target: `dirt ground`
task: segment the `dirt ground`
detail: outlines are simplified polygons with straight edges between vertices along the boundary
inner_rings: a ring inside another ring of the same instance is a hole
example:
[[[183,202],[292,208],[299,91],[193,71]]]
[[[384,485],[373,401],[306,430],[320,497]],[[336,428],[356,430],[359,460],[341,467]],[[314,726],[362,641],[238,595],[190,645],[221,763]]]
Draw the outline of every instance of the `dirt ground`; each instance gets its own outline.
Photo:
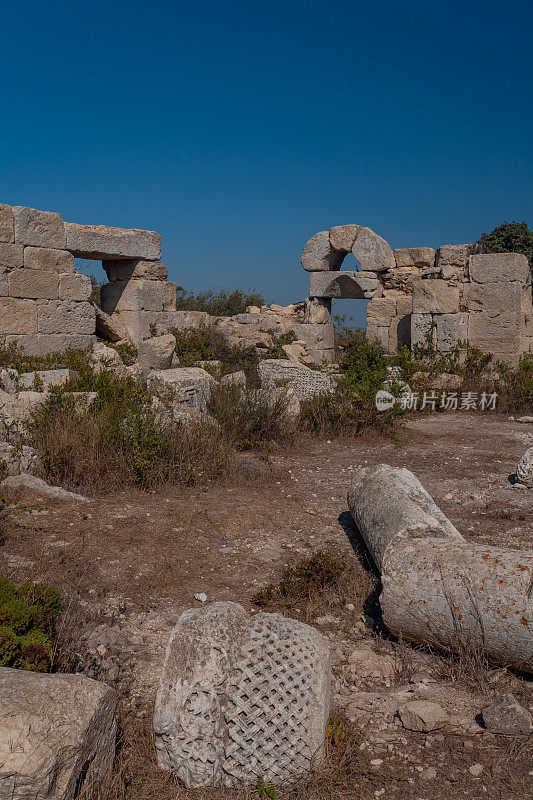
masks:
[[[350,555],[355,534],[347,510],[346,496],[353,472],[362,466],[383,462],[411,469],[466,539],[518,548],[531,548],[533,540],[533,491],[514,487],[508,479],[525,449],[533,444],[533,427],[501,415],[456,413],[430,416],[409,423],[400,436],[400,446],[387,439],[301,440],[294,449],[274,453],[269,464],[251,462],[249,479],[148,493],[127,491],[91,498],[86,503],[37,503],[33,506],[10,505],[1,513],[5,542],[0,548],[0,573],[17,581],[32,579],[51,580],[64,593],[66,609],[63,639],[71,638],[78,667],[115,685],[132,713],[149,718],[169,632],[184,609],[201,605],[194,594],[206,593],[208,602],[234,600],[253,610],[252,595],[261,587],[278,579],[283,566],[320,548],[334,547]],[[533,798],[533,741],[484,733],[475,720],[486,700],[510,690],[533,710],[533,682],[502,670],[491,670],[475,685],[437,657],[375,635],[359,598],[351,608],[315,623],[335,643],[333,707],[350,717],[359,733],[362,757],[370,770],[364,787],[351,796],[416,799],[485,797],[495,800]],[[454,724],[434,734],[412,733],[402,728],[394,713],[406,700],[422,698],[438,702],[454,717]],[[346,670],[347,657],[357,645],[396,657],[400,666],[394,679],[349,680]]]

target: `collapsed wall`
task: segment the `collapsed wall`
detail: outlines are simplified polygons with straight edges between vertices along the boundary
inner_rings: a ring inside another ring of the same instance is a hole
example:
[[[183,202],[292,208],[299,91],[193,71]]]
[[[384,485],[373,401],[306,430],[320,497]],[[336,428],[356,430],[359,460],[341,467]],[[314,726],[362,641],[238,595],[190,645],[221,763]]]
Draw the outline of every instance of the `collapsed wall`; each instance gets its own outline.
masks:
[[[515,365],[522,353],[533,352],[533,313],[530,270],[527,258],[522,254],[504,253],[481,254],[478,244],[443,245],[436,250],[426,247],[392,249],[386,241],[369,228],[354,224],[338,226],[317,233],[306,244],[301,256],[302,267],[309,272],[309,297],[331,309],[332,298],[371,300],[367,307],[367,336],[392,352],[400,345],[424,345],[429,338],[439,352],[446,352],[466,341],[502,361]],[[359,271],[340,271],[344,258],[351,251],[361,265]]]

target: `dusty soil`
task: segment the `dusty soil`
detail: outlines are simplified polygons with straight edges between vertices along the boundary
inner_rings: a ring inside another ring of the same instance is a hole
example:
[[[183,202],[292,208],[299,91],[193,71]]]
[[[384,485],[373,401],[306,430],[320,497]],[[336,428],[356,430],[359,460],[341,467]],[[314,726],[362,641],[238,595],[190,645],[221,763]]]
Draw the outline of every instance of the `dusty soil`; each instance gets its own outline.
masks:
[[[0,548],[0,573],[16,580],[49,579],[64,592],[66,607],[63,635],[79,668],[116,685],[126,705],[140,717],[150,715],[166,642],[177,617],[185,608],[201,604],[193,596],[204,591],[208,602],[233,599],[253,610],[251,599],[257,589],[277,579],[283,566],[320,548],[335,547],[350,554],[357,537],[347,512],[346,497],[353,471],[365,465],[383,462],[412,469],[438,504],[467,539],[519,548],[533,545],[533,491],[513,487],[509,480],[523,451],[533,444],[533,427],[496,414],[477,415],[458,413],[423,418],[409,423],[400,438],[400,447],[386,439],[303,440],[291,451],[278,451],[267,465],[259,463],[249,480],[192,488],[174,488],[151,494],[129,491],[92,498],[86,503],[11,504],[1,515],[6,542]],[[360,733],[362,755],[373,776],[352,797],[419,798],[529,798],[533,796],[532,741],[484,733],[474,720],[488,699],[510,690],[527,706],[533,707],[532,682],[502,670],[491,670],[476,682],[441,658],[400,645],[372,631],[361,600],[353,598],[355,607],[319,624],[335,645],[334,707],[348,716]],[[395,720],[395,710],[406,700],[423,698],[439,702],[454,718],[454,724],[436,734],[409,733]],[[393,656],[399,665],[394,679],[349,679],[345,668],[350,651],[361,645]],[[484,769],[477,777],[468,771],[476,763]]]

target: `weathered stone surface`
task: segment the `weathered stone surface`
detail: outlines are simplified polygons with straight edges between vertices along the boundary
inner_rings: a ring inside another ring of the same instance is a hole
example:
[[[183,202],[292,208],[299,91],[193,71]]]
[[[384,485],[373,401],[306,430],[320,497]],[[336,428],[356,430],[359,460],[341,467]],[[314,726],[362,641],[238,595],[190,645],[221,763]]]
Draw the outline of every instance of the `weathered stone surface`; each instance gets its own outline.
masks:
[[[68,250],[64,250],[41,247],[24,247],[24,267],[39,270],[51,270],[60,273],[67,273],[74,272],[75,266],[74,256]]]
[[[397,315],[397,298],[388,296],[374,299],[367,305],[367,324],[371,326],[389,326],[392,320]]]
[[[438,313],[439,314],[453,314],[459,312],[459,290],[457,286],[451,286],[443,280],[439,279],[428,279],[418,278],[413,280],[412,284],[413,290],[413,310],[418,314]]]
[[[412,283],[414,279],[420,276],[421,272],[417,267],[399,267],[381,274],[384,289],[407,294],[412,294]]]
[[[0,242],[5,242],[10,243],[14,242],[14,217],[12,208],[8,205],[0,204]]]
[[[327,271],[340,268],[345,253],[334,249],[331,244],[328,231],[321,231],[309,239],[302,252],[300,259],[302,265],[304,269],[311,272],[318,271]]]
[[[398,715],[404,727],[409,730],[420,732],[428,732],[442,728],[449,722],[449,717],[440,705],[426,701],[413,701],[401,706],[398,710]]]
[[[228,602],[185,611],[171,634],[155,705],[154,724],[159,767],[172,771],[188,787],[223,785],[255,784],[259,775],[268,783],[283,784],[304,775],[322,759],[325,731],[329,710],[330,678],[330,643],[311,627],[278,614],[248,614],[242,606]]]
[[[104,795],[110,777],[115,748],[116,723],[114,718],[116,702],[114,691],[108,686],[80,675],[34,673],[22,670],[0,668],[0,713],[2,734],[0,738],[0,797],[11,800],[28,800],[33,797],[42,800],[72,800],[76,797]]]
[[[438,352],[446,352],[454,348],[459,342],[466,343],[468,339],[468,314],[464,313],[456,314],[441,314],[435,315],[434,319],[436,326],[437,348]]]
[[[4,475],[10,476],[19,475],[22,473],[34,475],[38,473],[41,467],[41,461],[39,456],[35,449],[27,445],[15,444],[0,441],[0,465],[5,470]]]
[[[46,398],[46,394],[41,392],[31,391],[23,391],[12,395],[0,390],[0,419],[8,422],[13,421],[17,422],[26,420],[30,415]]]
[[[377,566],[381,569],[386,550],[395,539],[405,540],[411,537],[427,536],[440,537],[446,540],[462,540],[461,535],[439,508],[412,472],[404,468],[400,469],[384,464],[361,468],[356,475],[348,496],[348,504],[351,515]]]
[[[437,250],[436,265],[441,269],[446,266],[450,266],[456,268],[465,269],[467,265],[469,257],[473,254],[479,252],[480,246],[475,243],[466,243],[468,244],[446,245],[440,246]]]
[[[310,297],[305,302],[304,322],[312,324],[326,324],[331,322],[331,300],[317,297]]]
[[[107,346],[102,342],[96,341],[92,348],[91,361],[98,371],[103,368],[113,368],[123,366],[122,360],[116,349]]]
[[[512,311],[519,311],[524,292],[522,286],[517,282],[510,282],[503,288],[501,283],[470,283],[464,284],[463,291],[463,301],[465,309],[469,311],[484,311],[492,313],[500,313]]]
[[[53,386],[60,386],[78,376],[76,372],[66,368],[63,369],[43,370],[21,373],[18,380],[18,387],[20,391],[27,390],[34,390],[38,391],[45,390]]]
[[[530,276],[529,262],[525,255],[513,253],[491,253],[489,254],[477,254],[470,257],[468,264],[470,280],[478,283],[518,281],[523,287],[528,283]]]
[[[91,277],[78,273],[73,274],[62,274],[59,278],[59,299],[62,300],[83,302],[90,299],[92,291]]]
[[[168,278],[167,268],[163,263],[141,259],[132,259],[130,260],[107,260],[103,262],[103,267],[107,274],[110,281],[124,280],[128,280],[132,278],[140,278],[164,281]]]
[[[0,242],[0,268],[4,267],[8,269],[23,267],[24,259],[24,249],[22,245]]]
[[[514,696],[510,693],[506,693],[482,709],[482,717],[485,728],[492,733],[516,735],[527,735],[533,733],[533,716],[527,709],[520,705]]]
[[[109,260],[120,258],[131,259],[146,259],[156,261],[161,260],[161,237],[157,232],[135,229],[127,229],[102,226],[82,225],[71,223],[65,223],[66,241],[66,246],[76,257]]]
[[[329,237],[331,245],[335,250],[347,253],[351,251],[357,235],[360,232],[361,226],[354,224],[348,224],[350,225],[334,226],[329,231]]]
[[[376,276],[360,271],[334,271],[332,272],[311,272],[309,283],[309,297],[315,297],[357,299],[371,298],[379,285],[379,280]]]
[[[138,350],[138,355],[137,359],[143,371],[156,370],[165,370],[171,367],[176,345],[176,338],[171,334],[167,334],[162,336],[147,339],[140,343]]]
[[[222,377],[220,381],[221,385],[235,385],[239,386],[246,387],[246,377],[244,371],[238,371],[233,373],[227,374]]]
[[[73,334],[45,334],[38,333],[29,335],[5,335],[5,342],[6,345],[16,342],[23,347],[27,354],[32,355],[39,356],[62,351],[69,349],[84,349],[90,347],[94,343],[95,337],[91,335]]]
[[[102,286],[101,294],[102,310],[106,313],[129,311],[137,312],[145,310],[150,311],[176,311],[176,284],[168,282],[140,279],[133,279],[129,281],[116,281]]]
[[[15,242],[22,245],[49,248],[65,249],[65,230],[63,220],[60,214],[54,212],[44,211],[18,206],[13,207],[15,230]]]
[[[348,656],[348,663],[353,666],[353,678],[392,679],[398,670],[398,665],[393,657],[389,655],[381,655],[366,647],[358,647]]]
[[[12,368],[0,369],[0,388],[3,392],[7,392],[9,394],[16,394],[18,385],[18,376],[19,374],[17,370]]]
[[[205,413],[212,387],[215,382],[213,378],[206,370],[196,367],[188,368],[177,368],[155,371],[149,374],[147,383],[150,390],[155,393],[169,398],[176,404],[190,406]]]
[[[360,226],[358,233],[352,248],[353,253],[361,265],[362,269],[377,272],[394,269],[395,265],[395,261],[393,252],[390,246],[384,239],[369,228]]]
[[[10,296],[19,298],[48,299],[52,300],[58,298],[59,288],[59,275],[51,271],[21,268],[23,269],[15,269],[9,273],[8,280],[8,292]]]
[[[94,334],[96,329],[96,320],[94,306],[88,302],[80,302],[53,300],[38,305],[38,331],[43,334]]]
[[[0,297],[0,330],[2,334],[31,334],[37,332],[37,308],[36,304],[33,300],[27,299],[8,297]]]
[[[524,453],[519,460],[516,473],[518,482],[522,483],[530,488],[533,488],[533,447],[529,447]]]
[[[310,399],[319,394],[327,393],[333,390],[336,384],[332,377],[324,373],[311,369],[305,365],[286,359],[264,359],[258,365],[258,372],[261,388],[269,390],[284,386],[293,390],[300,401]]]
[[[434,249],[429,247],[419,247],[415,248],[403,248],[394,250],[395,263],[397,267],[415,267],[418,269],[427,269],[434,266],[436,254]]]
[[[505,355],[512,353],[518,354],[520,343],[520,327],[521,319],[519,314],[515,312],[497,314],[492,312],[482,311],[468,315],[468,339],[471,345],[478,347],[484,352]]]
[[[112,342],[117,342],[123,340],[128,339],[128,335],[126,330],[119,321],[103,311],[98,306],[94,306],[95,312],[95,317],[96,333],[103,338]]]
[[[84,502],[88,499],[79,494],[68,491],[60,487],[50,485],[40,478],[33,475],[23,474],[19,474],[4,479],[0,484],[0,488],[5,495],[18,499],[31,495],[37,495],[58,500],[64,500]]]
[[[411,313],[411,345],[412,347],[416,345],[423,347],[427,344],[427,338],[432,330],[433,319],[431,314]]]

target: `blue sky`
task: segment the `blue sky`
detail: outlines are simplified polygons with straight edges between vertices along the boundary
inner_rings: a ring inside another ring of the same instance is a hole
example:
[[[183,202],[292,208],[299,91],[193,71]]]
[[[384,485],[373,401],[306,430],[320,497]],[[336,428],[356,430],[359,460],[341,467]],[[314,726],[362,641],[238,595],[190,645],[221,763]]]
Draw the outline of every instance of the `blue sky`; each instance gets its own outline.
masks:
[[[197,290],[212,285],[258,287],[269,300],[286,303],[306,296],[307,279],[299,264],[300,251],[311,234],[336,224],[355,222],[372,227],[396,247],[471,241],[503,220],[533,221],[531,4],[515,2],[382,3],[336,2],[204,3],[136,2],[28,2],[3,9],[0,202],[60,211],[68,221],[155,229],[163,235],[164,255],[171,279]]]

